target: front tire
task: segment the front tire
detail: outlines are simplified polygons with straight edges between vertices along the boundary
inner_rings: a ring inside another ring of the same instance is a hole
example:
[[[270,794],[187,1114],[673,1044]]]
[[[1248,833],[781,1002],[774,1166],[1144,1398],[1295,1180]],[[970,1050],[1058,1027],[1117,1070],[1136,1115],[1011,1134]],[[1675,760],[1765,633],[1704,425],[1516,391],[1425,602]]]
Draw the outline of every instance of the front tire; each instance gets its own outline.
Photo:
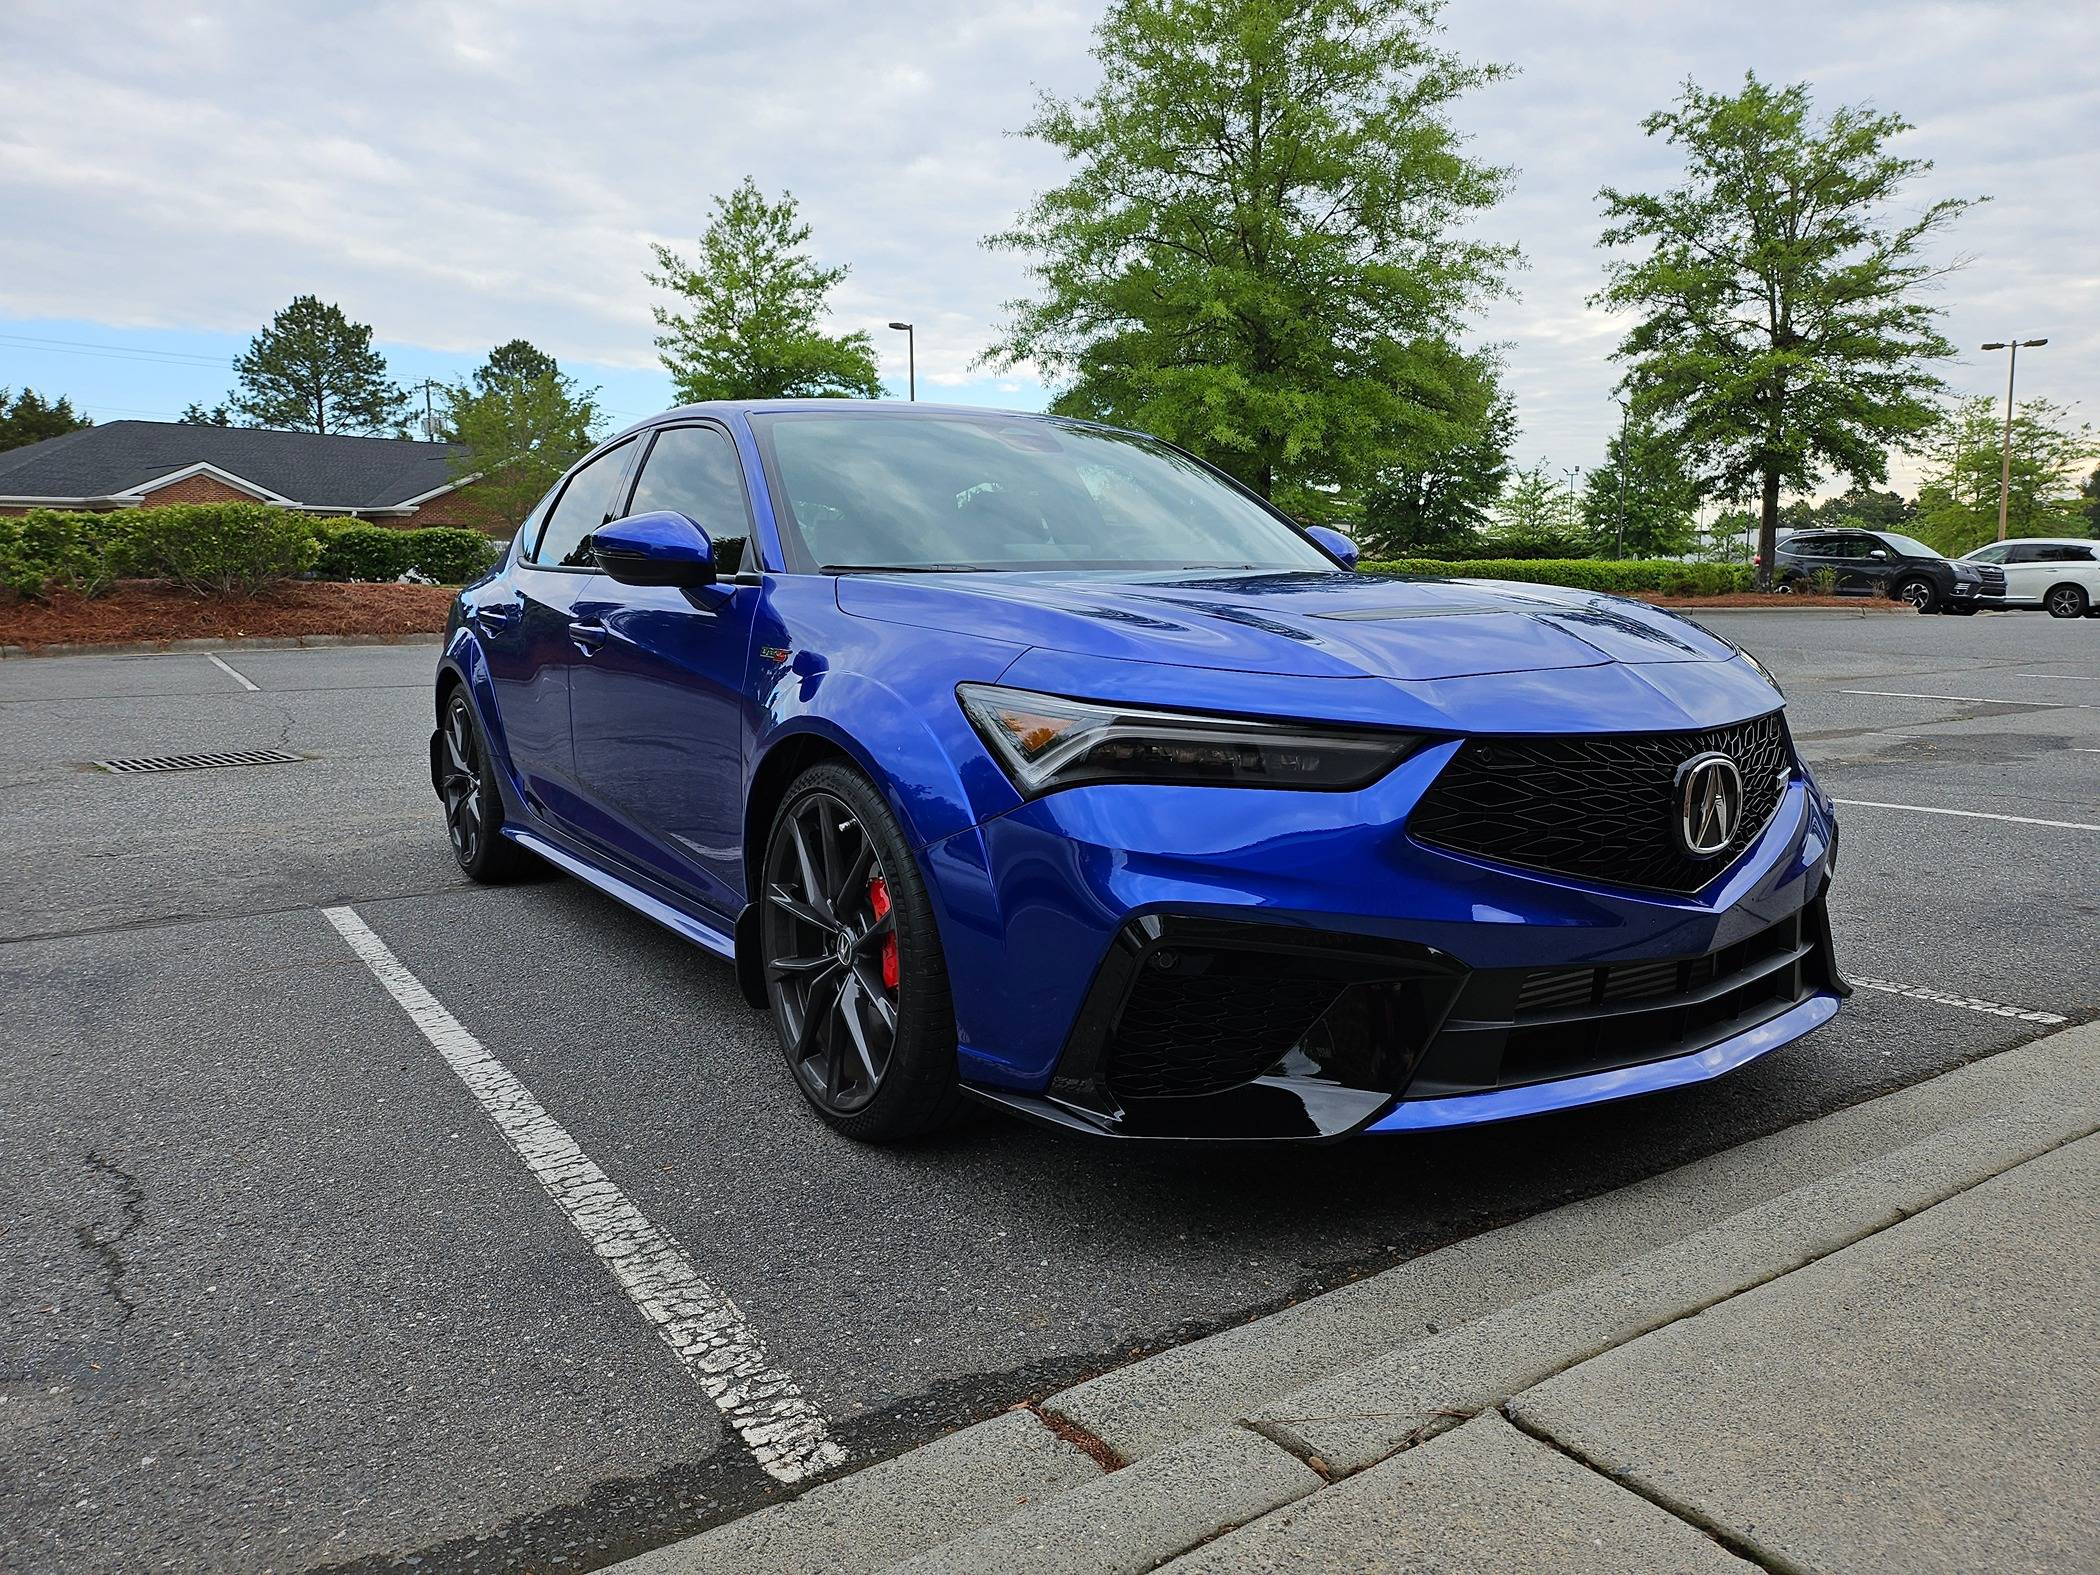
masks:
[[[2088,598],[2083,588],[2075,584],[2059,584],[2051,588],[2047,594],[2044,604],[2051,617],[2062,619],[2080,618],[2087,615],[2089,604]]]
[[[1896,598],[1906,603],[1918,613],[1927,614],[1935,610],[1939,601],[1938,591],[1930,580],[1914,577],[1903,581],[1896,588]]]
[[[440,731],[438,789],[444,803],[448,835],[457,864],[473,881],[486,884],[503,884],[527,872],[531,856],[499,833],[503,822],[502,803],[494,773],[493,758],[463,686],[455,686],[447,701]]]
[[[824,1120],[848,1137],[871,1144],[905,1141],[946,1125],[960,1104],[953,1011],[943,954],[923,880],[897,823],[871,782],[847,765],[825,762],[795,779],[774,818],[762,867],[759,936],[767,997],[788,1065],[801,1092]]]

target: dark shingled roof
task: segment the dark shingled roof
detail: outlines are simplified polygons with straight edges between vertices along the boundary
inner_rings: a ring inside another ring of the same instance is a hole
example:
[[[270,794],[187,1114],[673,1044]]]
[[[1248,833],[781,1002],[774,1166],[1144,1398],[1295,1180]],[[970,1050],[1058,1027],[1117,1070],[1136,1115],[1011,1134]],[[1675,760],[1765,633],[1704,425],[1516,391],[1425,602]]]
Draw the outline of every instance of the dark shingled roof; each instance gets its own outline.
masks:
[[[142,483],[204,462],[300,504],[357,509],[385,508],[440,489],[452,481],[451,459],[464,451],[458,444],[125,420],[111,422],[0,453],[0,497],[97,498],[126,494]]]

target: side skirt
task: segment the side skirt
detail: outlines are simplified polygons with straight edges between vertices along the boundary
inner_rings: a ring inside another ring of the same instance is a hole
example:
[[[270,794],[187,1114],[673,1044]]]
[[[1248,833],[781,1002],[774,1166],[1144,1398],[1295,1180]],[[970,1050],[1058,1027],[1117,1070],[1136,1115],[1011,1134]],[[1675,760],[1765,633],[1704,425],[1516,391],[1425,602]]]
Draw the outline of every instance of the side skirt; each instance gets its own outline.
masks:
[[[505,824],[502,834],[559,868],[691,942],[724,959],[734,961],[737,951],[731,934],[676,907],[653,894],[579,858],[536,833]]]

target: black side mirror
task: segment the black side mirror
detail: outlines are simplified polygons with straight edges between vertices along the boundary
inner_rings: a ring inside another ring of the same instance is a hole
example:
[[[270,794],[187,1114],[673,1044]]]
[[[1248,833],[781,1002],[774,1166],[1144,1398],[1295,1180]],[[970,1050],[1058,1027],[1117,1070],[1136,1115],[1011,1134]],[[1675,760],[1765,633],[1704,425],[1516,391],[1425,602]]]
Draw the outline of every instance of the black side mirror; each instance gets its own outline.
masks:
[[[713,546],[704,529],[683,514],[666,510],[638,514],[603,525],[592,537],[592,553],[599,567],[612,578],[628,585],[692,587],[714,583],[718,576]]]

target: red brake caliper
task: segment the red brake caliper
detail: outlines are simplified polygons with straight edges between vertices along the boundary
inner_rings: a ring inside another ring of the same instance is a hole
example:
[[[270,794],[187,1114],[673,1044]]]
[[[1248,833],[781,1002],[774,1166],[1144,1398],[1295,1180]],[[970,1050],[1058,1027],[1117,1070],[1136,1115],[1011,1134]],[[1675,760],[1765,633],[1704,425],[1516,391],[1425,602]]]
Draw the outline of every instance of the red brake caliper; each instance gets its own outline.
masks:
[[[896,935],[893,928],[883,939],[881,954],[882,978],[886,988],[893,989],[898,987],[900,977],[898,944]],[[878,921],[891,914],[891,901],[884,878],[878,875],[870,878],[869,895],[874,915]]]

